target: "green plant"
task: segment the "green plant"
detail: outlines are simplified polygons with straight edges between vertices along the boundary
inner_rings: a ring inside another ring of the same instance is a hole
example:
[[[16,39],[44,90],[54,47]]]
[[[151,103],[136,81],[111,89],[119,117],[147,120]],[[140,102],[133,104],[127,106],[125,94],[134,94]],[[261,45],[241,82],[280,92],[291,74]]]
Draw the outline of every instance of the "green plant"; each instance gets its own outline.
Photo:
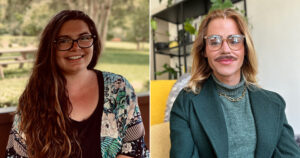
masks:
[[[184,21],[184,29],[185,31],[190,33],[192,35],[196,35],[197,33],[196,28],[192,25],[193,19],[187,18],[189,19],[186,19],[185,23]]]
[[[239,12],[243,15],[245,15],[245,11],[241,9],[237,8],[239,7],[234,7],[234,6],[231,0],[210,0],[212,4],[211,9],[210,7],[209,12],[219,9],[223,9],[230,8],[234,9]]]
[[[223,0],[225,1],[221,0],[210,0],[212,4],[211,8],[208,10],[211,11],[219,9],[232,8],[233,6],[232,2],[230,1],[232,0]]]
[[[167,73],[169,74],[169,79],[177,79],[178,70],[179,70],[180,67],[177,65],[176,66],[177,70],[173,68],[167,64],[164,64],[163,66],[164,70],[159,72],[156,72],[156,75],[160,76],[161,75]]]
[[[157,22],[153,19],[151,19],[151,26],[152,30],[155,30],[153,31],[157,30]]]
[[[169,7],[173,4],[173,0],[168,0],[167,5],[167,7]],[[162,1],[163,0],[159,0],[160,4]]]

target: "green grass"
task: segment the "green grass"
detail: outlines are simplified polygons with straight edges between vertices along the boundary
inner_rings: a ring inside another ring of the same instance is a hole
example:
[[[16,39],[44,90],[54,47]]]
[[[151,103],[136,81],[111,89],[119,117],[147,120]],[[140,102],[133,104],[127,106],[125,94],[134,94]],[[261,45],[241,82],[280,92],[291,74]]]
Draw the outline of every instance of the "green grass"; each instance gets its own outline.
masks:
[[[128,79],[135,89],[137,93],[149,91],[149,54],[147,49],[139,51],[134,49],[137,47],[134,43],[118,42],[107,42],[107,47],[103,53],[102,53],[97,65],[96,68],[103,71],[107,71],[122,75],[123,76]],[[19,69],[19,64],[8,65],[5,69],[4,67],[5,78],[0,80],[0,107],[12,106],[16,106],[18,102],[19,97],[23,91],[27,83],[32,67],[33,63],[25,63],[22,69]],[[5,54],[6,57],[10,55]]]
[[[96,69],[102,70],[105,71],[113,72],[121,75],[128,79],[131,84],[132,84],[136,91],[137,92],[144,92],[149,90],[149,56],[148,51],[127,50],[117,49],[111,49],[109,48],[105,50],[105,51],[101,56],[97,66],[96,65]]]
[[[131,42],[112,42],[108,41],[107,43],[106,41],[106,48],[111,48],[120,49],[124,50],[123,49],[135,50],[137,46],[135,43]],[[141,48],[145,50],[149,50],[149,43],[142,42],[140,45]]]
[[[20,96],[24,89],[28,79],[27,75],[26,77],[22,76],[24,77],[12,78],[7,79],[3,80],[0,80],[1,89],[0,90],[0,107],[4,107],[15,106],[17,105],[19,96]]]

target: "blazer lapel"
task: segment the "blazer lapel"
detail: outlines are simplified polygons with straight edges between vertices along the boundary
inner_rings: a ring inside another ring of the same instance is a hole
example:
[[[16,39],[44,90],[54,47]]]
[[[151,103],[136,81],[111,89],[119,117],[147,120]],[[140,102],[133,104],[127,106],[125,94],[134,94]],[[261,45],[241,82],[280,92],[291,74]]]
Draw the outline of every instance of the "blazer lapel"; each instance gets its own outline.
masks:
[[[276,139],[275,139],[278,135],[279,122],[280,110],[279,106],[274,106],[273,102],[265,95],[267,94],[263,94],[261,90],[256,89],[258,90],[249,90],[249,94],[250,102],[252,109],[253,116],[255,121],[256,128],[257,142],[256,146],[255,157],[271,157],[273,151],[275,146],[276,146]]]
[[[210,77],[203,86],[200,93],[193,98],[193,105],[197,116],[207,135],[216,153],[217,157],[224,158],[228,157],[228,138],[226,125],[224,116],[222,108],[216,91],[216,87],[211,78],[212,77]]]

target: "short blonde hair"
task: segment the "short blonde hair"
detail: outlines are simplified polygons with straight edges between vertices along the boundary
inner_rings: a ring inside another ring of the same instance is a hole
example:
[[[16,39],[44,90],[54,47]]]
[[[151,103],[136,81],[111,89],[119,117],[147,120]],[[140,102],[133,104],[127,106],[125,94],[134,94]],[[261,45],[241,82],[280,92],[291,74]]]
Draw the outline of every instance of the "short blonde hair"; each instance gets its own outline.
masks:
[[[245,36],[245,55],[244,62],[241,68],[241,70],[245,78],[247,84],[253,84],[257,85],[256,74],[257,76],[257,59],[254,47],[247,24],[244,17],[234,10],[232,9],[225,9],[221,10],[216,10],[209,13],[203,20],[199,28],[197,37],[193,45],[192,53],[193,55],[193,60],[191,74],[191,78],[188,84],[187,90],[190,90],[197,94],[199,93],[202,85],[207,78],[211,75],[212,71],[205,56],[205,43],[204,36],[206,36],[208,25],[213,19],[220,18],[227,18],[233,19],[236,23],[238,27],[240,32]]]

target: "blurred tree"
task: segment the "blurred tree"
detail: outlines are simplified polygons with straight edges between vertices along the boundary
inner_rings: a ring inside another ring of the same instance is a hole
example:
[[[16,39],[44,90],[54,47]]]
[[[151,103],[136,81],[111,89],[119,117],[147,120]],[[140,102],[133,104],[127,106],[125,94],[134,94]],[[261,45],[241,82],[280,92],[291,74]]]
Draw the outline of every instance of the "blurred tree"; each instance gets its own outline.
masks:
[[[7,32],[7,30],[5,26],[4,21],[6,13],[6,9],[8,4],[7,0],[0,0],[0,34],[8,33]]]
[[[94,21],[98,29],[103,45],[104,46],[108,34],[111,38],[118,37],[125,40],[140,41],[148,40],[148,7],[149,3],[148,0],[134,0],[136,1],[128,0],[65,0],[67,1],[55,0],[0,0],[0,34],[25,35],[35,36],[39,34],[48,22],[52,16],[61,10],[66,9],[72,9],[81,10],[88,14]]]
[[[45,1],[37,2],[32,2],[32,3],[25,13],[21,27],[22,33],[23,35],[27,35],[34,36],[39,34],[47,24],[51,17],[48,15],[52,15],[56,13],[57,12],[53,9],[52,9],[50,4],[53,2],[49,0],[43,0]]]
[[[143,42],[147,42],[149,39],[149,1],[147,0],[135,0],[135,4],[134,4],[133,8],[128,17],[132,20],[128,22],[130,22],[130,26],[128,29],[127,39],[131,41],[132,41],[136,42],[137,46],[137,49],[140,49],[140,43]]]
[[[0,32],[7,33],[9,33],[13,35],[18,35],[22,34],[21,30],[20,29],[20,25],[21,25],[23,21],[24,15],[32,0],[25,0],[21,1],[17,0],[1,0],[1,6],[2,4],[6,7],[1,8],[1,13],[3,13],[4,14],[0,16],[3,17],[4,17],[1,21],[4,25],[2,30]]]
[[[133,40],[137,43],[137,47],[138,51],[140,48],[140,44],[141,42],[145,42],[149,40],[149,1],[147,0],[139,0],[140,2],[141,3],[137,6],[133,12],[133,15],[132,26],[130,30],[130,34],[129,34]]]
[[[134,3],[136,3],[136,1],[128,0],[114,0],[114,5],[112,5],[111,15],[109,19],[108,27],[110,28],[108,31],[108,35],[112,38],[114,37],[123,39],[124,40],[128,40],[127,37],[127,35],[131,26],[132,17],[131,19],[132,12],[134,9]]]
[[[59,11],[63,9],[68,9],[68,7],[64,1],[54,0],[21,0],[23,1],[17,0],[0,0],[0,18],[1,24],[5,24],[1,27],[0,24],[0,34],[7,33],[13,35],[38,35],[43,28],[51,17],[52,16]]]

